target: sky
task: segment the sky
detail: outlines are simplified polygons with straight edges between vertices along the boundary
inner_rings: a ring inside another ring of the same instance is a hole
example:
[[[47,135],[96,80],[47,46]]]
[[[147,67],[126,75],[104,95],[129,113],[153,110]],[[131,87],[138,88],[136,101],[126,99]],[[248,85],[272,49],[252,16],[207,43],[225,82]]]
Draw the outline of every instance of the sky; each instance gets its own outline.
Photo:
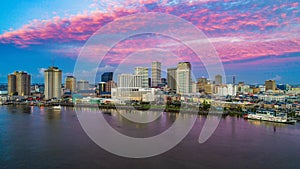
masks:
[[[1,53],[0,70],[0,83],[6,83],[7,75],[17,70],[23,70],[32,75],[32,82],[43,82],[43,71],[48,67],[54,64],[63,70],[64,77],[68,75],[72,75],[79,55],[87,42],[96,31],[124,17],[130,18],[134,14],[154,12],[173,15],[190,23],[203,32],[216,51],[224,67],[227,81],[231,82],[231,76],[236,76],[237,81],[243,81],[250,84],[262,84],[265,80],[272,79],[279,83],[300,84],[300,3],[296,0],[186,0],[79,0],[2,0],[0,8],[0,49]],[[191,61],[195,78],[207,76],[205,67],[188,47],[169,37],[156,34],[135,35],[124,39],[110,49],[97,69],[98,74],[108,71],[115,71],[119,66],[124,71],[129,73],[134,71],[135,66],[146,66],[151,67],[151,61],[157,59],[162,61],[163,69],[176,66],[178,59],[173,59],[179,56],[181,61]],[[121,25],[114,25],[121,28],[125,27],[138,30],[143,28],[146,24],[143,17],[137,22],[127,22]],[[86,56],[85,61],[93,63],[99,62],[99,58]],[[104,46],[97,46],[91,50],[96,54]],[[108,36],[117,35],[112,29],[104,33]],[[159,49],[169,52],[155,53]],[[89,72],[81,72],[88,76]],[[176,30],[169,26],[170,31]],[[168,20],[163,23],[168,25]],[[155,59],[154,55],[160,57]]]

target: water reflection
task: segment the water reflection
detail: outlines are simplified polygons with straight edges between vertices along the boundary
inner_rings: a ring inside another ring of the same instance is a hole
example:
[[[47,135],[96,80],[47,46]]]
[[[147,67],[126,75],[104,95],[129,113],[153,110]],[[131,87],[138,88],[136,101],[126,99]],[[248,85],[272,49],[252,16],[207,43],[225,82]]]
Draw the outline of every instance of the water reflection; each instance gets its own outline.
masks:
[[[276,127],[281,128],[288,126],[290,124],[278,123],[264,121],[254,120],[248,119],[247,121],[251,124],[255,126],[262,126],[268,128],[275,128],[274,131],[275,129],[276,131]]]
[[[31,114],[32,112],[32,110],[30,106],[17,105],[13,106],[14,105],[11,105],[7,106],[7,108],[8,112],[13,113],[22,113]]]
[[[227,116],[225,119],[221,119],[219,126],[210,139],[203,144],[199,144],[197,140],[207,118],[216,118],[212,117],[198,116],[197,123],[190,133],[180,144],[170,151],[157,157],[140,160],[134,160],[116,157],[103,150],[93,143],[82,129],[78,121],[72,108],[63,108],[61,112],[53,111],[48,107],[0,106],[0,160],[1,168],[136,168],[133,166],[143,166],[143,168],[208,168],[223,168],[262,168],[299,168],[300,136],[300,127],[299,123],[292,125],[251,120]],[[107,114],[102,114],[98,109],[84,108],[80,110],[88,113],[97,111],[101,115],[118,131],[132,137],[148,137],[159,134],[169,128],[178,116],[188,117],[188,114],[184,115],[171,113],[163,113],[162,116],[153,122],[146,124],[135,123],[123,117],[115,110],[107,111]],[[31,112],[29,116],[27,112]]]
[[[51,108],[47,108],[45,112],[47,114],[45,114],[48,120],[58,120],[62,118],[62,115],[61,110],[56,110]]]
[[[156,111],[148,111],[130,110],[117,110],[121,116],[125,117],[127,119],[136,123],[148,123],[152,122],[156,120],[161,116],[162,116],[162,112]]]

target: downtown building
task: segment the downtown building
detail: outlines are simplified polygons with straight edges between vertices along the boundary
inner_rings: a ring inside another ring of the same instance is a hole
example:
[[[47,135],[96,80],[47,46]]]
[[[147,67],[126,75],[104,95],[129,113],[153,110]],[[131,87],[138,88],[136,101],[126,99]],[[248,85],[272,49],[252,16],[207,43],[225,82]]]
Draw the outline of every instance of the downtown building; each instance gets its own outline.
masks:
[[[73,76],[67,76],[65,82],[65,88],[67,89],[72,93],[76,92],[76,78]]]
[[[110,80],[107,82],[99,82],[97,86],[97,96],[103,98],[111,98],[111,94],[112,88],[116,88],[117,86],[117,85],[114,81]]]
[[[152,80],[151,78],[152,83],[152,87],[158,87],[161,82],[161,62],[152,62]]]
[[[8,95],[11,96],[15,95],[22,96],[27,96],[31,95],[31,89],[30,91],[31,83],[31,76],[25,72],[21,71],[17,71],[12,74],[9,74],[8,77]]]
[[[119,75],[118,76],[118,81],[117,85],[118,87],[133,88],[142,88],[142,77],[144,76],[140,75],[126,74],[121,74]]]
[[[53,67],[50,67],[46,70],[44,72],[45,92],[44,90],[45,98],[46,100],[55,98],[57,99],[61,99],[62,93],[61,89],[62,81],[62,70],[61,70],[57,67],[51,66]]]
[[[276,82],[273,80],[268,80],[266,81],[265,82],[265,89],[266,91],[270,90],[275,91],[276,89]]]
[[[176,86],[177,88],[176,82],[177,84],[176,79],[177,75],[176,71],[177,73],[177,68],[168,68],[167,71],[167,84],[168,88],[174,91],[176,91]]]
[[[121,75],[118,75],[118,81],[117,86],[119,87],[113,88],[111,90],[111,95],[112,99],[118,100],[122,102],[135,100],[136,101],[154,101],[154,97],[157,90],[157,89],[147,87],[143,87],[143,78],[146,79],[143,75],[123,74],[119,74]],[[146,71],[145,69],[141,72],[144,72],[144,75],[146,75]],[[147,77],[147,81],[148,83],[148,79]],[[138,74],[140,73],[135,72]]]
[[[188,94],[192,92],[192,87],[191,70],[191,66],[190,62],[179,62],[177,66],[176,77],[177,84],[176,88],[176,92],[179,94]]]
[[[79,80],[77,83],[77,90],[80,91],[85,91],[89,90],[89,81],[83,80]]]
[[[216,75],[215,78],[215,85],[222,85],[223,84],[222,81],[222,76],[220,75]]]
[[[104,72],[101,76],[101,82],[106,82],[114,80],[113,79],[113,72]]]
[[[207,78],[203,77],[199,78],[198,77],[197,84],[197,92],[205,92],[205,86],[209,84],[208,82],[209,82]]]
[[[141,87],[145,88],[149,88],[149,69],[145,67],[136,67],[135,70],[135,75],[137,75],[141,76]]]

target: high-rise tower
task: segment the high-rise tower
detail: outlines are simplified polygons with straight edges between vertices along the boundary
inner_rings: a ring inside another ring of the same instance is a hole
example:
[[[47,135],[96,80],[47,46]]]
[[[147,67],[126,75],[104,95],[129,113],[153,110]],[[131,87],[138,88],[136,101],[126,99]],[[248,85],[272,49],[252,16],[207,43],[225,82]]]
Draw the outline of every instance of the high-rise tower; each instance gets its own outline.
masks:
[[[177,68],[176,74],[177,88],[177,93],[182,94],[190,93],[192,92],[192,88],[191,71],[191,66],[190,62],[179,62]]]
[[[62,70],[61,70],[57,67],[51,66],[53,67],[49,67],[48,69],[44,71],[45,89],[45,99],[50,99],[55,98],[60,99],[61,97],[61,93],[62,75]]]
[[[161,62],[159,62],[155,61],[157,62],[152,62],[152,80],[151,78],[152,82],[152,87],[157,87],[158,85],[161,81]]]

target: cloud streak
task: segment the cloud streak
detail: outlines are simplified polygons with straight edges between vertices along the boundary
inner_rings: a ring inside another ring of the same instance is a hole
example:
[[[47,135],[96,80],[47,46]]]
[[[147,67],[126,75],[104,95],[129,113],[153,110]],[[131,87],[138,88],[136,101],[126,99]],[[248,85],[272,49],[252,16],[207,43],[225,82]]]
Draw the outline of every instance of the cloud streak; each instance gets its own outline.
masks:
[[[219,0],[187,1],[151,0],[136,0],[132,1],[96,1],[90,6],[97,11],[80,14],[67,18],[55,17],[50,20],[35,20],[17,30],[6,32],[0,35],[0,43],[5,44],[13,44],[22,48],[29,48],[35,45],[40,45],[55,44],[56,48],[50,50],[51,52],[69,57],[73,57],[77,56],[81,46],[93,33],[106,24],[121,17],[141,12],[160,12],[172,14],[191,22],[206,33],[220,55],[223,62],[233,62],[258,58],[263,58],[269,56],[279,56],[290,53],[295,53],[300,52],[300,37],[294,35],[300,35],[300,30],[298,26],[300,23],[300,6],[297,1],[289,0],[284,3],[280,1],[260,1],[256,0],[250,1],[239,0],[235,1]],[[143,39],[135,38],[116,46],[106,58],[108,63],[115,64],[121,61],[122,57],[134,52],[136,48],[159,47],[165,45],[171,48],[172,44],[169,40],[163,39]],[[125,23],[134,28],[138,29],[144,25],[142,19],[140,23]],[[188,55],[192,53],[185,49],[176,51]],[[69,44],[67,48],[57,44]],[[114,32],[106,32],[109,34]]]

